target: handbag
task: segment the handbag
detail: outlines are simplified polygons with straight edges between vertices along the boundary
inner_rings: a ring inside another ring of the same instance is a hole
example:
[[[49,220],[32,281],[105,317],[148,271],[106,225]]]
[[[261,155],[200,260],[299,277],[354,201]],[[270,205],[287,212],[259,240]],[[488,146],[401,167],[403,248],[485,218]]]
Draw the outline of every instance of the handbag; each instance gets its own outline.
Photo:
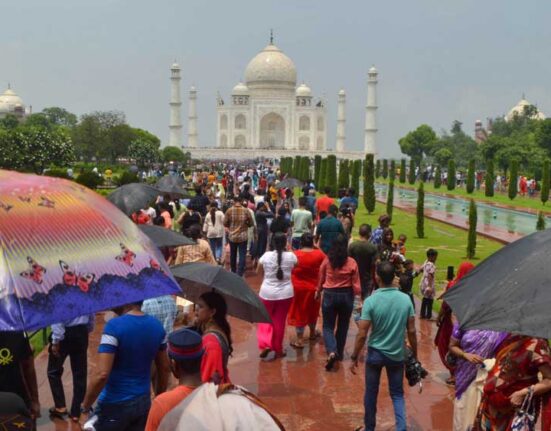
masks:
[[[533,387],[530,387],[527,395],[526,395],[520,408],[516,413],[511,424],[511,431],[534,431],[535,429],[536,418],[535,417],[535,407],[533,399],[533,394],[534,392]]]

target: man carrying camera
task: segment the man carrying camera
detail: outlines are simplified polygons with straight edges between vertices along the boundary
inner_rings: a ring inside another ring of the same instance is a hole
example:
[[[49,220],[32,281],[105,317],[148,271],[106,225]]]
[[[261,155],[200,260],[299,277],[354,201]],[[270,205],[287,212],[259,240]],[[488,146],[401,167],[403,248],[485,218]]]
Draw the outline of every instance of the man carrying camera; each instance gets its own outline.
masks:
[[[365,431],[374,431],[376,426],[376,409],[380,378],[382,367],[386,368],[389,384],[389,391],[393,404],[397,431],[406,431],[406,416],[403,386],[404,364],[406,356],[404,344],[404,334],[407,328],[407,335],[413,356],[417,358],[417,342],[413,307],[409,298],[392,285],[395,274],[395,267],[390,261],[383,261],[377,267],[377,283],[380,287],[364,301],[352,358],[351,373],[356,374],[358,362],[358,355],[363,348],[370,328],[371,332],[368,343],[365,380],[366,384],[364,399],[365,414],[364,419]]]

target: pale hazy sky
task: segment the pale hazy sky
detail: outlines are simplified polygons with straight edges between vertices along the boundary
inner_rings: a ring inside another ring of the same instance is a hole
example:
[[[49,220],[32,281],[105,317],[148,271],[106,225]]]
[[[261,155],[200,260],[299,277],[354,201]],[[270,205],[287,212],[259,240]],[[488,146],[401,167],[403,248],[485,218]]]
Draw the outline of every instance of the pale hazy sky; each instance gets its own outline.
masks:
[[[35,113],[47,106],[61,106],[79,115],[95,110],[120,110],[125,111],[129,124],[155,132],[164,142],[168,139],[169,105],[169,67],[175,58],[182,66],[183,125],[186,136],[187,90],[193,83],[198,89],[199,145],[213,145],[215,141],[215,101],[217,90],[227,99],[232,87],[241,79],[248,61],[268,43],[269,28],[274,28],[276,43],[296,64],[299,82],[306,81],[316,95],[324,95],[328,100],[328,145],[334,148],[337,92],[342,86],[347,92],[346,146],[351,149],[363,149],[364,108],[366,97],[366,71],[374,63],[379,71],[379,126],[378,145],[381,156],[399,156],[398,138],[423,122],[439,131],[456,119],[463,122],[466,131],[472,133],[474,120],[506,113],[524,94],[545,113],[551,114],[551,2],[547,0],[399,0],[394,1],[258,0],[161,0],[157,1],[129,0],[26,0],[3,2],[0,14],[0,79],[1,91],[9,81],[27,105],[32,103]]]

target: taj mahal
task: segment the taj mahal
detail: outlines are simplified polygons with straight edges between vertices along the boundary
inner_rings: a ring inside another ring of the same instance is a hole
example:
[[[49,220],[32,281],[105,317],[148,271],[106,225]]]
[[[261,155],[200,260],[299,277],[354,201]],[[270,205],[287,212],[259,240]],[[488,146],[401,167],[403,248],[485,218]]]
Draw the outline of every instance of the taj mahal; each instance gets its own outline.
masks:
[[[327,131],[327,119],[326,100],[315,96],[311,88],[305,83],[297,84],[297,72],[294,62],[279,48],[275,45],[272,36],[268,45],[249,61],[244,73],[245,79],[234,86],[228,99],[219,94],[215,105],[217,122],[216,142],[207,147],[198,145],[197,114],[196,106],[197,90],[192,86],[189,92],[187,144],[183,145],[182,136],[180,86],[180,66],[175,62],[171,67],[171,91],[169,136],[168,145],[180,147],[198,158],[278,158],[284,155],[322,155],[335,154],[340,158],[356,159],[365,157],[366,152],[377,153],[376,138],[377,130],[376,113],[377,107],[376,90],[378,71],[373,67],[369,70],[367,83],[368,89],[366,112],[364,151],[351,151],[346,149],[345,132],[346,119],[345,115],[346,95],[342,88],[337,95],[337,118],[336,137],[329,139]],[[333,144],[334,149],[329,149],[329,144]]]

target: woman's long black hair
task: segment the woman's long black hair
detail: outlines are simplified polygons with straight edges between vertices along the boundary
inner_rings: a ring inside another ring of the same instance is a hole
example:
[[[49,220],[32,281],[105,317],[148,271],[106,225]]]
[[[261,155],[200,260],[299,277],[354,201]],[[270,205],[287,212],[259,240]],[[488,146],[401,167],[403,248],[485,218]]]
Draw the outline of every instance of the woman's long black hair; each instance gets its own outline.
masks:
[[[276,232],[273,237],[273,245],[277,254],[277,259],[278,267],[277,271],[276,276],[278,280],[282,280],[284,276],[283,271],[281,267],[282,259],[282,252],[286,249],[287,241],[287,236],[282,232]]]
[[[231,332],[231,328],[227,320],[227,305],[224,297],[215,291],[203,293],[200,297],[206,304],[210,309],[215,309],[216,311],[214,315],[213,314],[213,319],[215,322],[222,330],[226,336],[228,343],[228,349],[230,356],[233,351],[232,342]]]
[[[334,240],[327,254],[328,259],[333,269],[339,269],[343,267],[347,260],[348,256],[348,241],[345,235],[339,233]]]

